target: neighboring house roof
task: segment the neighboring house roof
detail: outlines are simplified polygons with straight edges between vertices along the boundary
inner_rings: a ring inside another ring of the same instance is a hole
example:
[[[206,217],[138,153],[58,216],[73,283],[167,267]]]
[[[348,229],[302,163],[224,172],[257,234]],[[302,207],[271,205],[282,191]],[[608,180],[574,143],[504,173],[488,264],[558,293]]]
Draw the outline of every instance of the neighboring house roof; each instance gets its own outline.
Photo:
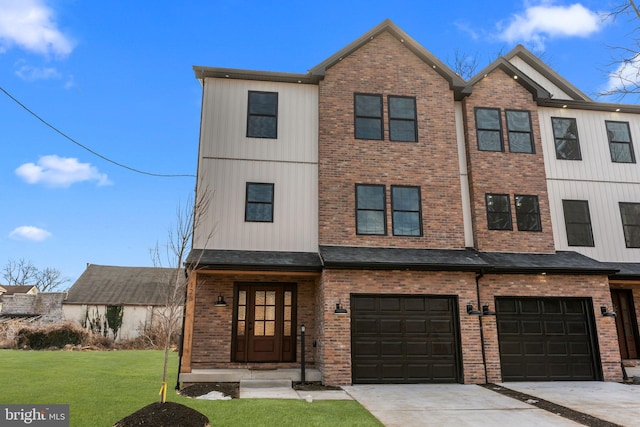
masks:
[[[32,285],[2,285],[3,290],[4,290],[2,294],[7,296],[17,294],[34,294],[38,293],[37,287]]]
[[[169,286],[171,278],[177,271],[172,268],[107,266],[90,264],[69,290],[65,304],[110,305],[164,305],[166,300],[166,291]],[[179,279],[186,282],[184,270],[179,269]]]

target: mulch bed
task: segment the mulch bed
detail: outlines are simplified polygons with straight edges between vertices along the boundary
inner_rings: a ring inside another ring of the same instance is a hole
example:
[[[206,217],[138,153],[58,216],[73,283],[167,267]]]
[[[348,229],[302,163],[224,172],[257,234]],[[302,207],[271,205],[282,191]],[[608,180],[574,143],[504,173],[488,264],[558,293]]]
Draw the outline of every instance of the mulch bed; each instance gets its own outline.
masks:
[[[482,384],[481,386],[498,393],[515,399],[563,417],[590,427],[623,427],[617,424],[583,413],[571,409],[530,395],[505,388],[495,384]]]
[[[135,427],[139,426],[168,427],[210,427],[209,419],[204,415],[193,409],[177,403],[171,402],[161,403],[157,402],[144,407],[130,415],[117,422],[113,427]]]

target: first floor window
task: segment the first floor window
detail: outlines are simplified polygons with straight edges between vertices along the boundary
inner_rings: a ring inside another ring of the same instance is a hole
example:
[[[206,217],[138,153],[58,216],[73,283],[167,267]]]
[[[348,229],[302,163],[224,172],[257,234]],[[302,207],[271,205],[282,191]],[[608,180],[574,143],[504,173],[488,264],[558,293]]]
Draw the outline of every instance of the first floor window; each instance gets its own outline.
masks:
[[[577,124],[575,118],[565,118],[551,117],[555,144],[556,158],[562,160],[581,160],[581,154],[578,136]]]
[[[502,135],[502,131],[500,115],[500,110],[492,108],[476,108],[475,113],[477,136],[477,140],[478,150],[485,151],[503,151]]]
[[[606,121],[607,134],[612,162],[625,163],[635,163],[635,159],[633,149],[629,126],[629,122],[622,122]]]
[[[248,104],[247,133],[247,137],[265,138],[269,138],[273,139],[277,138],[277,124],[278,102],[278,92],[267,92],[249,91]]]
[[[578,246],[593,247],[594,243],[592,231],[588,201],[582,200],[562,200],[563,206],[568,245],[571,246]]]
[[[388,96],[389,112],[389,140],[394,141],[413,142],[417,141],[416,110],[416,102],[414,97]]]
[[[628,248],[640,248],[640,203],[631,203],[621,202],[619,203],[626,246]]]
[[[524,153],[534,153],[534,147],[533,142],[531,120],[529,111],[525,111],[505,110],[509,144],[509,148],[511,152]]]
[[[245,221],[250,222],[273,222],[274,187],[274,184],[270,183],[246,183],[246,190]]]
[[[419,187],[392,186],[391,189],[393,218],[393,235],[398,236],[422,236],[421,213],[421,200]]]
[[[356,224],[357,234],[366,235],[370,234],[375,235],[386,235],[386,206],[385,185],[364,185],[358,184],[356,187]]]
[[[510,204],[510,199],[509,195],[503,194],[486,194],[485,196],[487,216],[488,228],[490,230],[513,230],[512,224]]]
[[[519,231],[541,231],[541,222],[538,199],[538,196],[520,195],[516,195],[515,199],[517,226]]]
[[[378,140],[383,140],[383,121],[382,96],[371,94],[355,94],[354,98],[355,110],[355,138],[359,139]]]

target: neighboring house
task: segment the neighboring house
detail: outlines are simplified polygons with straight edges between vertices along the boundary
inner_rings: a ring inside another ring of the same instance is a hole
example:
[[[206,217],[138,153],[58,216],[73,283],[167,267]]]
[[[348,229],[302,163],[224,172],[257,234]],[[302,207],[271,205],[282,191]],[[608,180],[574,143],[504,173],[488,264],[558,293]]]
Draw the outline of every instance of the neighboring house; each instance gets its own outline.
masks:
[[[105,326],[107,307],[122,307],[122,324],[116,338],[122,340],[135,338],[149,329],[158,326],[158,314],[166,306],[169,286],[176,269],[169,268],[108,266],[88,264],[86,269],[69,290],[63,306],[65,320],[75,321],[89,329],[93,328],[94,332],[103,333],[106,327],[108,336],[113,336],[112,328]],[[184,271],[180,270],[180,277],[184,279]]]
[[[0,288],[0,295],[7,295],[7,296],[11,295],[20,294],[37,294],[38,290],[36,286],[28,285],[2,285]]]
[[[547,380],[622,380],[621,359],[638,359],[637,321],[640,295],[640,167],[636,162],[640,132],[640,106],[595,103],[520,45],[466,82],[388,19],[303,75],[194,66],[203,88],[197,193],[211,192],[211,208],[201,228],[194,231],[194,249],[186,262],[189,273],[180,381],[216,381],[216,369],[266,369],[300,368],[302,351],[307,367],[318,371],[324,383],[334,385],[374,383],[474,383]],[[625,327],[619,342],[615,319]],[[301,348],[300,331],[305,326],[305,348]]]
[[[52,323],[61,321],[63,317],[62,312],[62,302],[66,296],[66,292],[39,292],[36,286],[26,285],[3,285],[0,289],[0,318],[7,319],[27,319],[44,323]]]

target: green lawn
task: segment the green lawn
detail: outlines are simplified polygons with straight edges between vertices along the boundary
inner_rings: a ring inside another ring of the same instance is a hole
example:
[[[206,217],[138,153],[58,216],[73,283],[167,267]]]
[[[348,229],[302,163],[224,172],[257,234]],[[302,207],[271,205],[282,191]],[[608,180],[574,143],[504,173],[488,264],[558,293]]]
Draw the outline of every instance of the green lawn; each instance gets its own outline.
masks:
[[[0,350],[0,404],[70,404],[70,426],[82,427],[95,426],[109,426],[140,408],[158,400],[161,383],[163,355],[161,351],[112,351],[88,352]],[[381,426],[379,422],[355,401],[315,401],[311,403],[301,400],[251,399],[236,399],[224,401],[208,401],[185,398],[175,393],[177,365],[177,354],[171,353],[167,400],[187,405],[205,414],[214,426]]]

